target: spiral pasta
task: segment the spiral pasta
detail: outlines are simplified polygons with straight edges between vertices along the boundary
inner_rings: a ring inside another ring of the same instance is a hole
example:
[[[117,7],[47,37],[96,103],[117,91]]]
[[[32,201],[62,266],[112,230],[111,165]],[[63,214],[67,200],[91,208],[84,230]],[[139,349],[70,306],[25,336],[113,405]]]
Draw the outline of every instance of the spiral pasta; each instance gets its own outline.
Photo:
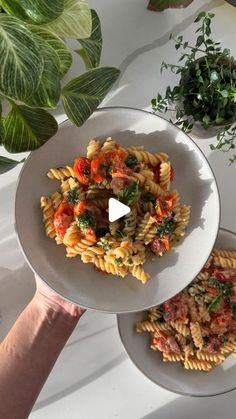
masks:
[[[66,167],[56,168],[52,168],[48,171],[47,176],[51,179],[63,180],[64,179],[70,177],[70,176],[75,177],[74,171],[72,167],[70,166],[64,166]]]
[[[97,271],[123,277],[130,274],[141,283],[145,284],[151,276],[142,268],[151,249],[152,254],[160,257],[170,250],[175,241],[178,231],[183,237],[189,216],[186,212],[187,206],[181,204],[179,195],[177,191],[171,191],[171,184],[173,180],[174,172],[168,156],[165,152],[148,152],[143,145],[121,147],[114,138],[109,137],[104,140],[92,139],[88,143],[86,156],[77,156],[73,164],[49,169],[47,176],[60,182],[60,190],[53,193],[50,198],[42,197],[41,204],[46,233],[47,237],[54,238],[56,243],[64,245],[66,257],[71,258],[80,256],[83,263],[92,263]],[[121,202],[130,207],[130,213],[118,220],[113,222],[109,221],[108,213],[109,199],[115,197]]]
[[[236,260],[232,257],[235,251],[218,249],[216,255],[215,248],[209,258],[208,264],[203,267],[201,271],[189,286],[176,296],[157,307],[149,309],[145,314],[145,319],[135,324],[136,332],[148,332],[150,337],[150,349],[161,352],[164,362],[180,362],[185,369],[191,370],[208,371],[224,362],[225,358],[231,354],[236,357],[236,341],[234,301],[236,293],[236,269],[230,266],[222,267],[222,262],[220,258]]]
[[[54,238],[56,235],[53,218],[54,214],[54,212],[53,203],[51,198],[46,197],[42,196],[40,201],[42,210],[43,210],[43,220],[45,227],[46,235],[51,238]]]

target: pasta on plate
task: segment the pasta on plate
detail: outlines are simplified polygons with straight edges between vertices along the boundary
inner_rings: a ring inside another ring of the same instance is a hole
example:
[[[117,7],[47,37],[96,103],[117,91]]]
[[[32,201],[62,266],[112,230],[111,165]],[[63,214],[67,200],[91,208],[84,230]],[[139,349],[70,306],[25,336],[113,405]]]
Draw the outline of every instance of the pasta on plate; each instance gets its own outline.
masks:
[[[207,263],[192,283],[179,294],[157,307],[147,311],[145,319],[141,322],[137,323],[135,327],[137,332],[148,332],[150,336],[150,349],[161,352],[164,362],[181,362],[185,369],[195,370],[210,371],[213,367],[221,364],[229,354],[236,355],[236,251],[214,249]]]
[[[60,181],[60,190],[47,197],[41,196],[41,205],[46,234],[50,238],[55,239],[57,244],[64,244],[66,248],[66,257],[74,257],[79,255],[83,263],[92,263],[97,270],[123,277],[130,273],[145,285],[150,275],[143,269],[148,253],[163,256],[179,238],[183,237],[190,218],[190,206],[181,204],[178,192],[170,190],[174,174],[168,155],[162,152],[151,153],[145,150],[143,146],[123,148],[113,139],[109,137],[104,142],[94,139],[89,142],[87,149],[87,156],[76,158],[73,166],[68,166],[50,169],[47,174],[48,178]],[[130,207],[130,213],[115,222],[108,222],[108,201],[112,196]]]

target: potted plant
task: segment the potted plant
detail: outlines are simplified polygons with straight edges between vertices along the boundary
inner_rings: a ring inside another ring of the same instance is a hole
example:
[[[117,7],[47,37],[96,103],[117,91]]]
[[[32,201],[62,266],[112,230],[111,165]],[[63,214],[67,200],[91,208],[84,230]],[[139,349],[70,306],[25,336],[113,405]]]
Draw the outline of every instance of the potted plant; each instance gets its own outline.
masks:
[[[154,11],[162,11],[168,8],[184,8],[191,4],[194,1],[192,0],[150,0],[148,5],[148,9]]]
[[[195,45],[191,45],[180,36],[176,38],[171,34],[171,39],[175,40],[175,46],[176,50],[183,49],[178,64],[172,64],[162,63],[161,71],[164,69],[169,69],[176,74],[180,75],[179,83],[173,87],[168,86],[164,96],[158,94],[151,102],[153,111],[166,112],[171,109],[171,104],[175,106],[175,124],[187,132],[193,131],[193,133],[199,137],[205,138],[217,135],[218,142],[216,146],[211,145],[211,149],[218,149],[226,152],[235,147],[236,95],[236,64],[234,59],[230,54],[230,50],[226,48],[222,49],[220,43],[213,40],[211,36],[211,22],[214,17],[214,13],[201,12],[194,21],[202,23],[196,30],[197,35]],[[236,161],[236,155],[229,159],[232,163]]]
[[[0,143],[9,153],[15,153],[34,150],[43,144],[57,132],[58,126],[57,122],[48,110],[57,108],[59,100],[68,118],[79,127],[88,118],[101,102],[119,75],[119,70],[112,67],[99,67],[102,45],[102,39],[100,23],[97,13],[89,8],[86,0],[55,0],[51,2],[44,0],[18,0],[14,1],[6,0],[0,0]],[[67,39],[74,39],[78,41],[78,47],[75,51],[83,60],[86,71],[71,80],[62,87],[62,81],[72,64],[72,52],[68,46]],[[21,162],[0,155],[0,173],[4,173]]]

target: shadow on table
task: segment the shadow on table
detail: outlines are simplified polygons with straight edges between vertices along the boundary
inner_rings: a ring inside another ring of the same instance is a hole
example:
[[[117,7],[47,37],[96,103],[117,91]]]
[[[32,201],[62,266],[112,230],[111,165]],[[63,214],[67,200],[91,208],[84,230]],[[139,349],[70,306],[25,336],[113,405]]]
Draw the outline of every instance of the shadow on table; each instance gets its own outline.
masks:
[[[143,417],[140,419],[168,419],[172,418],[179,419],[198,419],[202,418],[213,419],[235,419],[235,410],[236,406],[235,401],[236,394],[234,390],[233,392],[215,397],[203,398],[179,397],[175,400]]]

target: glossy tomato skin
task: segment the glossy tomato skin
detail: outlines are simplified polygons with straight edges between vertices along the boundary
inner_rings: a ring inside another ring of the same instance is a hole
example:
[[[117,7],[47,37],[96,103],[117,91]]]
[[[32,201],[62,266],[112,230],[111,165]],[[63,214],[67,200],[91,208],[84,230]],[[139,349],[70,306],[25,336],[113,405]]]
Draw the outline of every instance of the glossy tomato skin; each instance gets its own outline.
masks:
[[[75,173],[76,178],[78,179],[80,183],[84,185],[88,185],[90,183],[91,177],[91,163],[89,159],[85,157],[80,157],[76,159],[74,163],[73,169]]]
[[[57,210],[54,215],[54,225],[56,232],[59,236],[63,238],[66,232],[66,231],[70,224],[73,220],[73,205],[65,201],[63,201],[59,206]]]

